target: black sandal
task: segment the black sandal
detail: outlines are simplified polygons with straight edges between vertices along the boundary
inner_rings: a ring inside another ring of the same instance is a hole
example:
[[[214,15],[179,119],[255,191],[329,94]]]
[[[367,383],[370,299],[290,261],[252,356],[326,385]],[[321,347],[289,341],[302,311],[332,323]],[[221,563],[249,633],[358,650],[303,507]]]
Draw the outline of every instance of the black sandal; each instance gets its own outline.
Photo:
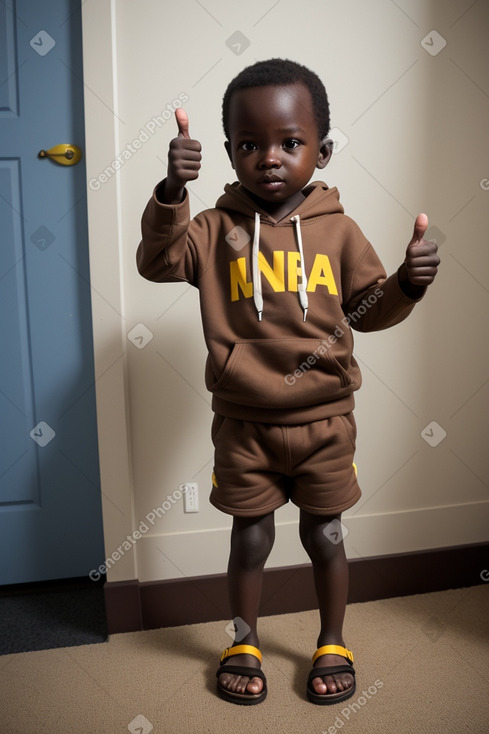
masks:
[[[216,673],[218,695],[225,700],[236,704],[247,705],[255,705],[265,700],[267,693],[267,685],[266,678],[261,669],[248,666],[239,666],[225,665],[224,663],[232,656],[240,654],[250,654],[257,658],[261,664],[262,656],[260,650],[254,646],[248,645],[237,645],[230,648],[226,648],[222,654],[220,662],[222,663]],[[250,678],[257,677],[263,681],[263,689],[259,694],[247,693],[240,693],[228,690],[219,683],[219,676],[223,673],[229,673],[235,675],[245,676]]]
[[[319,705],[328,705],[341,702],[353,696],[356,690],[355,671],[353,667],[353,656],[352,652],[341,646],[335,645],[326,645],[317,649],[312,659],[313,664],[321,655],[331,654],[340,655],[345,658],[348,664],[344,665],[324,667],[313,667],[308,677],[307,686],[307,696],[310,702]],[[334,675],[341,673],[350,673],[353,677],[353,685],[345,691],[340,691],[336,693],[317,694],[312,685],[312,679],[319,677],[323,677],[327,675]]]

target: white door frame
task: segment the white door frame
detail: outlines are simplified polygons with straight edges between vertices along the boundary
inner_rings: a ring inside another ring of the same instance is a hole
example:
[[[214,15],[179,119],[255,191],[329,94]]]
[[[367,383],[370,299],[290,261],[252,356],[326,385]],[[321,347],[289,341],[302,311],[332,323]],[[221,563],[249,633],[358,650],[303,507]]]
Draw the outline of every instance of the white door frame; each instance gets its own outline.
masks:
[[[133,488],[131,472],[129,417],[127,387],[125,310],[122,271],[122,241],[120,219],[120,194],[118,174],[104,179],[102,173],[116,158],[119,147],[118,135],[115,0],[98,0],[82,3],[83,61],[85,97],[84,104],[85,116],[88,223],[98,430],[107,579],[112,582],[137,578],[136,547],[123,554],[117,551],[133,532]]]

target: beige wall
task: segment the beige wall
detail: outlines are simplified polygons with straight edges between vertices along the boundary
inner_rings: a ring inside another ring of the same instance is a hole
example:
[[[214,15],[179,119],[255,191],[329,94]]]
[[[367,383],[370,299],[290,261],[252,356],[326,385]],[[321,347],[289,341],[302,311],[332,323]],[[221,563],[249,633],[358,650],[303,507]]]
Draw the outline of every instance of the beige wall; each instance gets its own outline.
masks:
[[[485,1],[416,2],[296,0],[230,2],[226,0],[184,0],[180,2],[91,0],[83,5],[86,101],[88,195],[99,425],[107,558],[120,548],[108,579],[114,581],[138,577],[142,581],[225,572],[231,520],[208,504],[212,460],[210,399],[203,382],[205,348],[201,333],[197,292],[185,284],[151,285],[137,274],[134,261],[141,213],[155,183],[165,175],[166,151],[176,127],[166,107],[185,97],[191,134],[203,143],[202,176],[190,186],[192,213],[213,205],[233,173],[225,156],[220,120],[220,99],[229,80],[250,62],[274,56],[290,57],[312,67],[323,79],[329,92],[335,139],[348,142],[317,177],[339,188],[346,212],[358,222],[391,273],[402,262],[417,212],[426,211],[441,238],[442,268],[434,288],[406,322],[386,332],[356,336],[356,353],[363,369],[364,385],[357,397],[358,448],[357,461],[363,498],[344,518],[348,556],[363,557],[488,540],[489,501],[487,459],[489,257],[487,243],[489,199],[488,52],[489,5]],[[297,565],[307,560],[297,538],[297,509],[290,505],[276,513],[277,540],[268,566]],[[166,503],[164,516],[151,523],[151,513],[186,480],[200,483],[200,513],[184,514],[181,500]],[[425,428],[435,420],[447,435],[437,446],[428,445],[443,434]],[[231,47],[238,31],[248,48]]]

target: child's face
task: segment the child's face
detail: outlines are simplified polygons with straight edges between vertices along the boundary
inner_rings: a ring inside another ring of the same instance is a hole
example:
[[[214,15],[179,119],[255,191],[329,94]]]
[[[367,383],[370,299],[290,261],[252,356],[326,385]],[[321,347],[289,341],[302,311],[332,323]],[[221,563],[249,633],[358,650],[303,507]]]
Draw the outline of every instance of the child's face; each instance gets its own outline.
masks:
[[[330,150],[321,143],[314,115],[311,96],[307,87],[300,82],[285,86],[259,87],[239,90],[231,96],[229,111],[229,132],[230,140],[225,143],[228,154],[238,179],[264,210],[278,218],[285,216],[297,206],[304,197],[301,191],[309,181],[316,167],[322,168],[329,162]]]

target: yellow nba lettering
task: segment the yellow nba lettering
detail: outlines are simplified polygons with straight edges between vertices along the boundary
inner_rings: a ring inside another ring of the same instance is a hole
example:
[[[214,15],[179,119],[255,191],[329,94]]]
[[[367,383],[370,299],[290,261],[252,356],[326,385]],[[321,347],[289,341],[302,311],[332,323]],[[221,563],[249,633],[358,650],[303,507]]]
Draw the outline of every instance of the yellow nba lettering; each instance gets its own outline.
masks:
[[[297,292],[298,288],[298,278],[302,276],[302,271],[299,265],[300,261],[300,253],[292,251],[293,252],[288,252],[288,290]]]
[[[339,295],[328,255],[316,254],[308,279],[307,292],[315,292],[318,285],[326,286],[330,294]],[[268,262],[260,251],[258,261],[259,269],[263,276],[268,282],[274,292],[285,292],[285,251],[273,251],[273,267]],[[230,263],[230,275],[231,301],[238,301],[241,294],[246,298],[251,298],[253,294],[253,283],[247,279],[247,268],[246,257],[242,257]],[[297,292],[302,272],[300,265],[300,255],[296,252],[287,252],[287,290]]]
[[[268,281],[275,292],[280,292],[285,290],[284,256],[284,251],[273,251],[273,270],[266,260],[262,252],[259,252],[258,262],[259,268],[263,275]]]
[[[260,251],[258,261],[260,270],[275,292],[280,292],[285,290],[285,280],[284,251],[273,251],[273,269]],[[246,258],[242,257],[230,263],[231,297],[231,301],[236,301],[240,298],[240,289],[245,298],[250,298],[253,294],[253,287],[252,282],[247,282],[246,267]]]
[[[327,255],[317,254],[314,261],[308,280],[307,291],[310,292],[315,292],[317,285],[325,285],[331,295],[338,295],[337,287],[334,278],[329,258]]]
[[[231,298],[231,301],[235,301],[239,300],[239,290],[240,288],[245,298],[250,298],[253,294],[253,287],[252,283],[247,281],[246,276],[246,257],[242,257],[230,263]]]

